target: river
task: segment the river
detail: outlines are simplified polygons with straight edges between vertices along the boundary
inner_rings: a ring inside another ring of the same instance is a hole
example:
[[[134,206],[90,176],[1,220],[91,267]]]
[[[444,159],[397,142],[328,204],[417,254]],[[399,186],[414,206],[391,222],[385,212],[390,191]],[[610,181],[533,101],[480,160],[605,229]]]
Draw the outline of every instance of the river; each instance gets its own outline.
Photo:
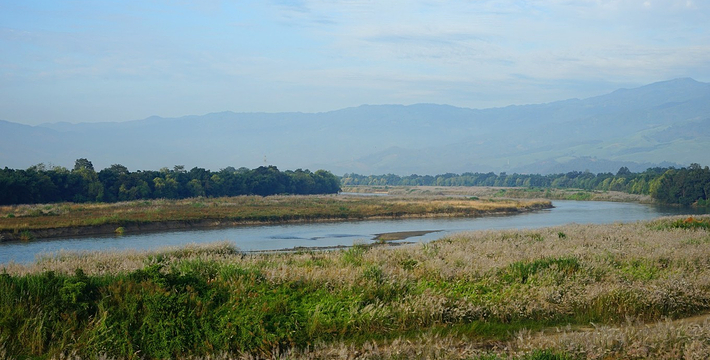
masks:
[[[11,262],[24,263],[33,262],[38,256],[54,253],[61,250],[74,251],[122,250],[129,249],[151,249],[169,246],[178,246],[193,243],[207,243],[228,240],[244,251],[289,249],[297,247],[316,247],[349,246],[360,243],[366,244],[374,241],[375,234],[409,231],[435,231],[424,235],[409,238],[405,241],[424,242],[440,238],[447,234],[469,230],[535,228],[562,225],[572,223],[585,224],[590,223],[599,224],[645,220],[671,215],[708,213],[708,209],[702,210],[629,203],[578,201],[553,201],[554,208],[516,215],[473,218],[436,218],[393,220],[378,220],[270,225],[138,234],[134,235],[70,238],[0,243],[0,265]]]

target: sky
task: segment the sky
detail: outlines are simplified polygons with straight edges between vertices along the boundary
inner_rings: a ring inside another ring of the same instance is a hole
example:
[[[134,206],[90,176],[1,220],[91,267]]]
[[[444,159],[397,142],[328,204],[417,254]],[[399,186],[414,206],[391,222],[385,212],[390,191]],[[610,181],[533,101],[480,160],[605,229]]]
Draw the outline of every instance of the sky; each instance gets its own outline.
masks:
[[[585,98],[650,83],[684,77],[710,83],[710,0],[500,0],[439,1],[435,0],[328,0],[190,1],[0,0],[0,119],[30,125],[58,122],[100,122],[136,120],[152,116],[175,117],[224,111],[245,112],[322,112],[366,104],[397,104],[434,103],[473,108],[483,108],[548,102],[572,98]]]

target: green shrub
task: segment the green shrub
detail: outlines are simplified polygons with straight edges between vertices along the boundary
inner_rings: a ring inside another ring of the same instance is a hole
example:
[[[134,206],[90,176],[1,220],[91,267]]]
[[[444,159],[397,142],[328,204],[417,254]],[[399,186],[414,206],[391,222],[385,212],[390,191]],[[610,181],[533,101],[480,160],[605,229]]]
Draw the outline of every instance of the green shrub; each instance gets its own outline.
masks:
[[[28,230],[24,230],[20,232],[20,234],[19,239],[22,241],[30,241],[35,239],[35,237],[33,233]]]
[[[650,262],[645,260],[635,259],[620,268],[619,271],[624,275],[630,280],[638,280],[647,281],[659,278],[660,271],[659,267]]]
[[[373,265],[368,265],[363,271],[363,278],[374,281],[374,282],[378,283],[382,283],[384,279],[384,274],[382,270],[379,266]]]
[[[412,270],[418,265],[418,261],[415,259],[409,258],[407,258],[400,261],[400,264],[404,270]]]
[[[578,259],[573,257],[566,257],[564,258],[546,258],[535,260],[531,262],[523,261],[515,262],[500,271],[499,275],[504,282],[511,283],[518,283],[525,284],[532,277],[543,270],[555,267],[558,273],[567,276],[579,271],[580,265]]]
[[[366,246],[362,245],[355,245],[350,248],[346,250],[342,251],[341,259],[343,263],[355,266],[360,266],[362,263],[362,257],[366,250]]]

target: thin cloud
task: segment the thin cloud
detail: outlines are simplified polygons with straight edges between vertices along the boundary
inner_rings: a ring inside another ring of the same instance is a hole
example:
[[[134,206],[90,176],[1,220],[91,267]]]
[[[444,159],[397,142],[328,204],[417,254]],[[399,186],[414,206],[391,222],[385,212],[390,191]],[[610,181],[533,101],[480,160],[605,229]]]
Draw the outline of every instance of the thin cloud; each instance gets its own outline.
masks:
[[[681,0],[511,0],[441,1],[431,0],[353,1],[321,0],[217,1],[203,1],[106,3],[102,2],[72,2],[0,4],[0,79],[0,96],[4,97],[0,118],[23,122],[23,113],[46,114],[46,121],[87,121],[99,118],[118,121],[155,115],[183,115],[226,110],[241,111],[322,111],[363,104],[434,102],[469,107],[499,106],[597,95],[618,88],[687,76],[710,82],[710,2]],[[112,98],[121,98],[121,105],[107,105],[109,114],[83,114],[84,103],[111,104]],[[53,101],[36,102],[32,91]],[[63,103],[60,112],[52,104]]]

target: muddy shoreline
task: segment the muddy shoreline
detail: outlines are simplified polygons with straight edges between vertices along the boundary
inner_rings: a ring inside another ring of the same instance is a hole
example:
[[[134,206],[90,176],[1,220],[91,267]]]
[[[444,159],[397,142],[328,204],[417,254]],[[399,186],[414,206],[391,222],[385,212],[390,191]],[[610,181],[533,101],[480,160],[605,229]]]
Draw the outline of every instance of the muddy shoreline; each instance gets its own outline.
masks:
[[[373,240],[382,241],[382,242],[389,241],[393,241],[402,240],[406,239],[410,237],[422,236],[431,233],[437,232],[441,232],[443,230],[425,230],[423,231],[404,231],[383,233],[377,234]]]
[[[376,234],[371,240],[376,241],[375,243],[358,245],[361,246],[369,247],[384,246],[395,247],[415,243],[412,241],[401,241],[413,237],[421,236],[431,233],[444,231],[442,230],[426,230],[424,231],[401,231]],[[272,250],[258,250],[246,251],[245,253],[257,254],[270,253],[292,253],[302,251],[312,251],[333,250],[346,249],[351,248],[356,245],[334,245],[332,246],[299,246],[291,248],[287,248]]]

